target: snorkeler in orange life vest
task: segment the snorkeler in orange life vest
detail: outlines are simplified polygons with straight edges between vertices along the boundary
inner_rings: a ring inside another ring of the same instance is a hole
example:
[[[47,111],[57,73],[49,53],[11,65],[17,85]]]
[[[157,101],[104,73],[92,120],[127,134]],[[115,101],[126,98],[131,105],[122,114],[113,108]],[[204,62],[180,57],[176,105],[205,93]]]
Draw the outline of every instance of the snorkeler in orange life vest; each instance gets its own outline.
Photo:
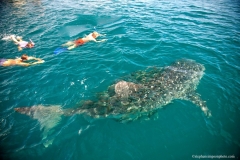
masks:
[[[103,42],[107,40],[105,39],[98,41],[95,39],[100,36],[105,36],[103,35],[98,33],[98,32],[95,31],[86,36],[82,38],[78,39],[74,41],[70,41],[62,45],[63,46],[67,46],[68,48],[66,49],[70,50],[77,47],[77,46],[82,45],[90,41],[99,42]]]

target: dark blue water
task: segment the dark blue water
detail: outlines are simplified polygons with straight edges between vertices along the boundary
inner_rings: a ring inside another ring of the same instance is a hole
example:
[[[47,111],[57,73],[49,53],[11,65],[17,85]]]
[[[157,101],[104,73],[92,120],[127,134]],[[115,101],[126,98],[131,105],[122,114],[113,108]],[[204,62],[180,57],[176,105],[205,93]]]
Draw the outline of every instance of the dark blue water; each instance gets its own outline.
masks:
[[[21,36],[26,40],[30,38],[36,43],[36,47],[19,52],[13,42],[1,40],[0,58],[11,58],[20,57],[23,53],[44,59],[45,63],[29,67],[0,67],[0,155],[2,159],[39,159],[52,160],[67,159],[71,160],[110,159],[193,159],[194,155],[224,155],[239,158],[240,154],[240,38],[240,2],[236,0],[166,1],[107,1],[33,0],[5,1],[0,1],[0,38],[13,34]],[[212,112],[212,118],[207,118],[197,106],[188,101],[176,100],[166,106],[151,117],[137,120],[130,123],[121,123],[109,118],[95,120],[82,115],[75,115],[63,118],[52,130],[47,139],[53,140],[51,145],[45,147],[43,138],[44,130],[39,122],[27,116],[16,113],[13,108],[37,105],[59,105],[63,109],[77,107],[82,100],[95,99],[96,93],[106,90],[108,86],[130,73],[139,70],[143,70],[150,66],[164,67],[181,58],[192,59],[206,67],[205,73],[198,86],[197,91]],[[91,42],[75,49],[57,55],[53,54],[54,49],[67,41],[76,39],[95,30],[106,35],[107,41],[102,43]]]

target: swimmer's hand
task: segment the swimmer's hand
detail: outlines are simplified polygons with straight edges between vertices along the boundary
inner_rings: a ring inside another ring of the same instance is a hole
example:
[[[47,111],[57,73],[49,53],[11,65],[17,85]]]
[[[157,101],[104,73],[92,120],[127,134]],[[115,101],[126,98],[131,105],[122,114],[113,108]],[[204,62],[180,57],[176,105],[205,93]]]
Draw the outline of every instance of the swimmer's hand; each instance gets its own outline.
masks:
[[[103,39],[98,41],[96,42],[103,42],[107,41],[107,39]]]
[[[99,34],[99,36],[106,36],[106,34]]]
[[[46,61],[39,59],[37,60],[39,61],[31,63],[30,65],[36,65],[34,64],[44,63]]]
[[[38,62],[40,63],[44,63],[46,61],[42,60],[40,61]]]

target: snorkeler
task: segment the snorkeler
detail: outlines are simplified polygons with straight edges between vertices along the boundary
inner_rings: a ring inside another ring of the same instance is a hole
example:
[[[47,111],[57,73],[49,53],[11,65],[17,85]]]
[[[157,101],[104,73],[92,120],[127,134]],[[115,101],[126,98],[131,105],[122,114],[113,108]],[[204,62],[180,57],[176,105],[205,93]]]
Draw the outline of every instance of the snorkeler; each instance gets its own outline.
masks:
[[[22,58],[10,59],[0,59],[0,66],[12,66],[16,65],[25,66],[36,65],[34,64],[44,63],[44,60],[43,60],[39,58],[31,57],[25,54],[24,54],[20,57]],[[25,62],[23,61],[27,61],[30,60],[36,60],[36,62],[31,63]]]
[[[17,36],[16,38],[15,35],[12,35],[11,38],[11,40],[15,42],[15,44],[19,45],[18,46],[18,50],[21,51],[23,47],[24,48],[33,48],[35,44],[34,45],[34,41],[33,43],[31,39],[30,38],[30,42],[24,41],[23,42],[22,37]]]
[[[90,41],[99,42],[103,42],[107,40],[105,39],[98,41],[95,39],[100,36],[105,36],[103,35],[98,33],[98,32],[95,31],[86,36],[82,38],[78,39],[74,41],[70,41],[62,45],[63,46],[67,46],[68,48],[66,49],[70,50],[77,47],[77,46],[82,45]]]

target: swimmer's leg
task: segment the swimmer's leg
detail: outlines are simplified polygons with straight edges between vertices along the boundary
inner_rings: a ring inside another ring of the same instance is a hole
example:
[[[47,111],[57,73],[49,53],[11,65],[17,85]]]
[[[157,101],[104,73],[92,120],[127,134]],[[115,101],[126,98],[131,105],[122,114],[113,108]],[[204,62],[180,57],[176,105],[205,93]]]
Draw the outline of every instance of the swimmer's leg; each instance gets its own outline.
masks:
[[[62,45],[63,46],[71,46],[75,44],[74,41],[68,41],[68,42]]]
[[[12,41],[16,43],[17,45],[19,43],[15,36],[16,35],[12,35],[11,37]]]
[[[69,50],[76,48],[78,46],[75,44],[67,48]]]

